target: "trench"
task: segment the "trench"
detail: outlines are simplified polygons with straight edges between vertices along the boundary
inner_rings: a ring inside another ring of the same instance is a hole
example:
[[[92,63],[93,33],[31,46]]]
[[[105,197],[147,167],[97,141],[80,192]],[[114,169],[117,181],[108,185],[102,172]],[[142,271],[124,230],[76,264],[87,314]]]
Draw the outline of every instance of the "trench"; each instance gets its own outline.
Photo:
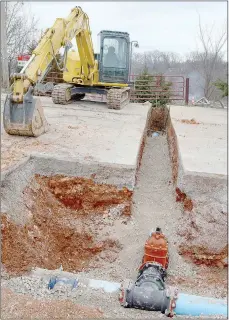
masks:
[[[121,171],[116,174],[116,178],[106,178],[111,173],[106,169],[101,168],[100,178],[96,179],[99,169],[87,170],[77,164],[71,169],[69,165],[67,171],[74,171],[75,176],[55,174],[55,170],[50,169],[54,167],[63,169],[67,165],[41,158],[41,159],[30,160],[26,163],[12,171],[2,182],[2,196],[5,210],[1,211],[2,250],[2,262],[7,273],[13,275],[20,275],[37,267],[52,270],[62,267],[65,271],[74,272],[86,271],[97,268],[101,269],[107,264],[113,263],[124,246],[115,235],[124,226],[128,225],[132,213],[131,210],[133,190],[128,189],[128,183],[131,179],[125,176],[126,185],[120,180],[124,175]],[[152,129],[160,131],[164,128],[164,110],[157,110],[153,109],[145,130],[139,152],[136,173],[140,167],[146,139],[150,134]],[[105,176],[108,183],[104,183]]]
[[[86,175],[84,170],[77,165],[72,170],[76,176],[55,173],[58,166],[63,170],[63,163],[56,164],[44,159],[31,161],[27,166],[19,168],[3,182],[3,197],[8,206],[1,214],[2,246],[2,263],[8,274],[13,275],[21,275],[37,267],[52,270],[62,267],[66,271],[75,273],[85,271],[96,277],[108,280],[120,281],[131,276],[138,267],[142,257],[142,250],[149,231],[159,225],[170,240],[170,272],[168,283],[174,283],[189,288],[197,285],[193,278],[193,270],[203,272],[192,264],[195,260],[186,262],[182,255],[182,238],[178,235],[179,224],[184,218],[181,204],[176,201],[177,155],[175,151],[170,159],[166,133],[167,124],[169,120],[167,109],[153,109],[147,128],[147,135],[144,139],[139,154],[139,161],[135,192],[127,186],[119,186],[119,182],[123,176],[123,171],[119,171],[115,179],[107,178],[109,170],[98,179],[93,169]],[[219,278],[225,282],[225,274],[211,269],[205,272],[205,276]],[[202,277],[202,288],[207,288],[210,282]],[[43,168],[45,160],[47,168],[56,167],[49,172]],[[159,137],[154,138],[151,133],[155,131],[159,131]],[[102,177],[106,177],[107,184]],[[225,284],[222,289],[225,293]],[[195,251],[194,246],[191,251]]]

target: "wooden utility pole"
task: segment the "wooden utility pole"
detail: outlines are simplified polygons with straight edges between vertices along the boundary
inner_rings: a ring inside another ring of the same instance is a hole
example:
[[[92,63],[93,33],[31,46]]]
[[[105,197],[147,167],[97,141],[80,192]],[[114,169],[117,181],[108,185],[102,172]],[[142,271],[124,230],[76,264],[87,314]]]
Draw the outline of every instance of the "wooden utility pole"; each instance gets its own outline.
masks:
[[[1,1],[1,59],[2,87],[6,89],[10,88],[9,87],[9,75],[8,62],[7,49],[6,30],[6,3],[5,1]]]

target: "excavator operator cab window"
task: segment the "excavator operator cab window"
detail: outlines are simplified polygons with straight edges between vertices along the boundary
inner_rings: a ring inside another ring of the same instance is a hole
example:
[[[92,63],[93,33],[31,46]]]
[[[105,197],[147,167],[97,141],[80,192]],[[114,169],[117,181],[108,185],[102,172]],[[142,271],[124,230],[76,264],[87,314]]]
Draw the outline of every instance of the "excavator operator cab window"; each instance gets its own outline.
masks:
[[[101,43],[100,66],[100,81],[104,82],[119,83],[123,83],[127,82],[128,77],[129,61],[129,45],[126,37],[119,36],[105,35],[102,40]]]
[[[126,39],[121,38],[117,39],[113,38],[114,39],[106,38],[104,39],[103,48],[103,66],[109,68],[120,68],[125,69],[127,64],[127,44],[125,40]]]

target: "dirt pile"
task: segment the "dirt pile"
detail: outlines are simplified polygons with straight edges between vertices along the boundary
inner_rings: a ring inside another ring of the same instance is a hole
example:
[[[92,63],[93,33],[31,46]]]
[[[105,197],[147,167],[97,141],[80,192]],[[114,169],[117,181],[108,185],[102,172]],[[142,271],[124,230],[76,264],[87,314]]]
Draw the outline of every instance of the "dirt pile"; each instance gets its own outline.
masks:
[[[24,192],[24,201],[31,214],[30,222],[23,226],[16,225],[13,221],[8,220],[6,215],[1,215],[2,240],[2,262],[6,269],[10,273],[21,273],[29,270],[33,267],[38,267],[50,269],[57,269],[62,265],[65,271],[80,271],[92,268],[101,267],[105,261],[114,262],[121,247],[118,241],[112,238],[112,224],[115,219],[120,219],[126,224],[130,213],[130,204],[132,193],[126,189],[120,190],[113,186],[107,185],[98,185],[89,179],[69,178],[58,176],[50,178],[36,175]]]

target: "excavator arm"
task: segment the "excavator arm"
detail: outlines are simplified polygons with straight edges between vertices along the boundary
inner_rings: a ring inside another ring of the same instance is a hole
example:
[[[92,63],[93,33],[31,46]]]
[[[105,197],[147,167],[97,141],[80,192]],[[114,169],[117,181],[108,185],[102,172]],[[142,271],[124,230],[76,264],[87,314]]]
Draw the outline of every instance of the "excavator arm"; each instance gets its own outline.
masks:
[[[80,58],[84,71],[86,77],[89,77],[95,64],[93,47],[92,42],[90,29],[87,15],[82,10],[80,7],[73,8],[67,19],[57,18],[52,28],[48,29],[35,50],[34,49],[33,54],[24,71],[30,82],[34,84],[44,78],[53,60],[61,47],[65,47],[67,51],[72,46],[71,42],[74,37],[76,37]]]
[[[83,68],[83,72],[81,76],[82,80],[91,80],[96,68],[96,63],[94,58],[94,54],[88,17],[79,6],[72,9],[67,19],[57,18],[52,28],[48,29],[40,41],[37,47],[33,52],[31,58],[19,74],[14,74],[11,78],[12,82],[11,93],[7,96],[4,107],[4,115],[3,119],[5,131],[9,134],[18,135],[37,136],[47,131],[47,122],[44,116],[42,106],[39,98],[34,98],[32,94],[34,85],[38,82],[42,81],[50,69],[53,59],[55,59],[58,52],[61,47],[65,47],[64,62],[64,71],[68,49],[72,46],[71,41],[75,36],[76,38],[81,63]]]

